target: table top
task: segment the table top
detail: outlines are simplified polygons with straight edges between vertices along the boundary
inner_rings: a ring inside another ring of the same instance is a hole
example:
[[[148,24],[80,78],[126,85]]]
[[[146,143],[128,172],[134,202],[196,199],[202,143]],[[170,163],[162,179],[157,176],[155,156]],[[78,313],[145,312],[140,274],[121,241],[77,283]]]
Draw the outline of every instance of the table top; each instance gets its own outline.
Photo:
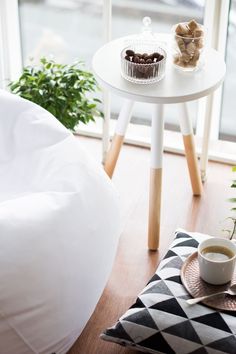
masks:
[[[95,54],[93,58],[92,65],[95,76],[101,86],[107,88],[120,96],[136,101],[154,103],[179,103],[194,100],[208,95],[218,88],[224,79],[226,68],[223,56],[218,52],[211,48],[206,49],[205,56],[205,65],[197,71],[193,72],[184,72],[179,69],[175,68],[171,61],[170,46],[171,35],[159,34],[160,41],[166,47],[167,53],[166,73],[164,78],[160,82],[149,84],[140,84],[132,83],[126,80],[121,76],[120,59],[120,54],[123,48],[127,46],[127,42],[133,36],[124,37],[110,41],[99,49]]]

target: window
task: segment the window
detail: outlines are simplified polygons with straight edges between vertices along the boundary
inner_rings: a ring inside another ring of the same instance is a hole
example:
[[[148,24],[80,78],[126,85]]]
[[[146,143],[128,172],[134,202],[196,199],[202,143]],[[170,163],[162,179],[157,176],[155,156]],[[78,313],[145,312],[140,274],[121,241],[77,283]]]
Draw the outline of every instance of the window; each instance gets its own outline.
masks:
[[[228,34],[226,54],[226,58],[227,72],[223,90],[221,122],[220,123],[220,138],[222,139],[236,141],[236,103],[235,99],[236,79],[236,71],[235,67],[236,55],[236,43],[235,39],[236,33],[236,0],[232,0],[231,3],[228,28]]]
[[[212,115],[215,121],[212,131],[215,139],[220,132],[220,138],[235,141],[236,131],[236,125],[234,124],[235,100],[232,99],[235,85],[234,64],[234,59],[236,51],[234,37],[236,30],[236,0],[195,0],[56,0],[18,0],[19,9],[23,60],[25,66],[33,56],[36,62],[42,55],[53,55],[57,61],[70,62],[78,58],[84,60],[89,69],[93,53],[104,43],[104,31],[102,17],[104,4],[112,3],[112,37],[116,38],[128,34],[137,33],[141,30],[143,16],[148,16],[152,17],[152,26],[153,32],[170,32],[172,25],[178,22],[195,18],[198,22],[203,23],[205,9],[207,14],[205,18],[214,38],[213,43],[224,42],[227,16],[229,3],[231,2],[226,59],[227,63],[227,73],[223,93],[220,130],[218,115],[221,98],[219,94],[213,105],[217,113]],[[12,17],[13,10],[6,7],[17,7],[17,0],[1,0],[0,5],[0,16],[1,28],[7,22],[10,35],[1,33],[0,43],[5,36],[5,43],[13,43],[7,59],[0,57],[0,79],[6,71],[4,67],[10,62],[10,67],[14,69],[13,63],[15,59],[14,50],[20,52],[19,48],[14,48],[14,41],[11,37],[11,27],[5,17]],[[133,116],[133,123],[139,126],[139,132],[143,125],[150,126],[150,118],[146,113],[145,105],[137,104]],[[169,105],[166,110],[165,115],[168,128],[177,130],[177,111],[175,105]],[[198,124],[198,132],[201,132],[204,119],[195,120],[201,116],[197,117],[197,102],[190,102],[193,122]],[[112,97],[112,118],[116,118],[122,101],[117,97]],[[11,24],[16,22],[14,17]]]
[[[26,65],[29,61],[30,57],[37,61],[43,55],[47,56],[51,54],[59,61],[68,62],[75,60],[77,58],[85,60],[88,66],[90,64],[92,56],[95,51],[102,43],[103,38],[102,31],[102,22],[101,18],[103,2],[95,0],[41,0],[35,1],[23,0],[19,0],[20,8],[20,16],[23,56],[23,61]],[[178,22],[188,20],[194,17],[199,23],[203,23],[204,1],[164,0],[160,1],[152,0],[145,1],[141,0],[112,0],[112,26],[113,38],[140,32],[142,25],[142,18],[149,15],[152,19],[152,28],[153,32],[170,32],[172,25]],[[150,118],[144,104],[137,103],[135,106],[132,121],[139,124],[150,125]],[[171,104],[166,110],[167,123],[172,128],[176,128],[176,108]],[[112,118],[117,117],[122,100],[114,96],[112,99]],[[196,102],[189,103],[192,107],[191,112],[197,113]],[[196,114],[193,114],[193,120],[196,121]]]

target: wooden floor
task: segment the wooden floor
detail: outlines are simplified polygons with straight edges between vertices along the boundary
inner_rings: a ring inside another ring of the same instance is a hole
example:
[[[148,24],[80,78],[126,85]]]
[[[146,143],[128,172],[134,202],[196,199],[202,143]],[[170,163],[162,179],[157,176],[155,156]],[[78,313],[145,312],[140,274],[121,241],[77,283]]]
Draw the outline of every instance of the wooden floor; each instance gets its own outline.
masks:
[[[161,235],[161,243],[159,252],[149,252],[146,247],[148,204],[149,160],[149,150],[130,146],[124,146],[113,178],[114,183],[120,194],[122,207],[123,229],[113,269],[108,283],[94,313],[81,335],[68,354],[135,354],[133,350],[126,349],[118,345],[99,340],[99,334],[107,327],[113,325],[122,313],[128,309],[137,295],[145,285],[154,272],[174,236],[174,231],[180,227],[190,231],[197,231],[221,237],[225,224],[224,219],[230,215],[230,205],[227,198],[233,195],[230,189],[230,182],[232,175],[230,166],[217,163],[209,163],[208,176],[204,186],[204,193],[202,197],[193,197],[185,158],[174,154],[164,154],[164,160],[162,202]],[[79,138],[83,146],[92,153],[95,159],[99,160],[101,156],[101,142],[95,139]]]

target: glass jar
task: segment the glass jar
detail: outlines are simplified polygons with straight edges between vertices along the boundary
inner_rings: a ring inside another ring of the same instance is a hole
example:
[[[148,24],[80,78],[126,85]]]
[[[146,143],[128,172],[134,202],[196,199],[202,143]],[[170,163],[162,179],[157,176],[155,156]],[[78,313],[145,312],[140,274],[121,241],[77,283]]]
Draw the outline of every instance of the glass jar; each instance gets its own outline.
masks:
[[[140,44],[137,46],[129,46],[123,49],[121,53],[121,73],[124,78],[129,81],[134,83],[147,84],[154,83],[160,81],[164,76],[165,72],[166,56],[166,52],[162,48],[152,45],[148,45]]]
[[[160,81],[164,77],[165,73],[166,57],[167,57],[166,52],[160,45],[158,38],[151,30],[151,19],[148,17],[143,17],[143,25],[141,33],[133,36],[125,42],[124,48],[121,52],[121,73],[122,77],[131,82],[141,84],[147,84],[154,83]]]
[[[195,71],[202,67],[204,63],[205,34],[205,30],[203,26],[199,24],[193,20],[189,22],[180,23],[172,27],[173,37],[172,45],[173,57],[173,62],[176,67],[184,71]],[[193,24],[191,31],[191,24]]]

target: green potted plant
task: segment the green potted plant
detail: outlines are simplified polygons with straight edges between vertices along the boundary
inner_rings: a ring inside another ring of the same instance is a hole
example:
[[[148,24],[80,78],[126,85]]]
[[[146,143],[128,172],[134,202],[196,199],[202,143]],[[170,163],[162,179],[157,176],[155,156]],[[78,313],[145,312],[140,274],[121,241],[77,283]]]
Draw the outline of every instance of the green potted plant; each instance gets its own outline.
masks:
[[[233,208],[232,206],[231,211],[235,214],[226,218],[232,222],[232,227],[229,229],[224,229],[223,231],[227,232],[228,236],[229,236],[230,240],[232,240],[236,234],[236,201],[236,197],[233,197],[229,199],[229,202],[233,203]],[[231,184],[231,188],[236,188],[236,181],[234,178]],[[232,169],[233,172],[236,172],[236,167],[235,165]]]
[[[10,83],[9,87],[12,92],[41,106],[51,113],[67,128],[74,131],[79,122],[87,123],[95,120],[94,117],[99,116],[103,115],[97,108],[97,103],[101,101],[90,94],[98,90],[96,81],[92,73],[85,70],[82,62],[77,62],[71,65],[59,64],[50,59],[45,58],[41,58],[39,66],[28,66],[23,69],[23,73],[17,81]]]

